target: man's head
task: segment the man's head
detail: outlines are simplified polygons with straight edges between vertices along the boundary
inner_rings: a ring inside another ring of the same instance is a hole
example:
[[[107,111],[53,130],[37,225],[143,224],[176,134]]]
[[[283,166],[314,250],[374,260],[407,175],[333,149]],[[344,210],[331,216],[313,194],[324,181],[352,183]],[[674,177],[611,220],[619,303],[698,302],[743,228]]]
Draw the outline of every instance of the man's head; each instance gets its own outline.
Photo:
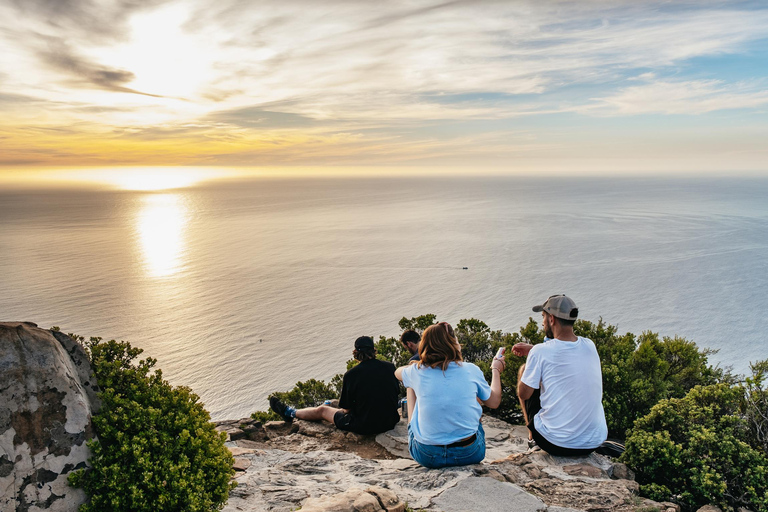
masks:
[[[366,336],[361,336],[355,340],[353,356],[357,361],[363,361],[375,358],[376,351],[375,351],[373,338]]]
[[[403,332],[400,338],[401,343],[413,356],[417,353],[419,344],[421,337],[417,331],[409,329]]]
[[[546,336],[550,338],[555,337],[554,328],[555,322],[562,328],[571,330],[578,316],[578,308],[572,299],[562,294],[550,296],[542,305],[535,306],[531,309],[535,312],[542,312],[543,318],[543,326]]]

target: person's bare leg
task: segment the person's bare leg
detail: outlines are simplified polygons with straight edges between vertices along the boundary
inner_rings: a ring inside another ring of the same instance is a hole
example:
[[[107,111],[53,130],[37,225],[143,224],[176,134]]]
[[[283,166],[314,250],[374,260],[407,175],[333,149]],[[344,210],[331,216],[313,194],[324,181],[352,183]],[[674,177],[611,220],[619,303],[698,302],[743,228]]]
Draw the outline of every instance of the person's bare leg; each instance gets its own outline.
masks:
[[[525,425],[527,426],[529,422],[528,420],[526,408],[524,400],[518,396],[519,401],[524,419]],[[524,364],[519,368],[518,375],[518,385],[521,379],[526,365]],[[532,440],[532,434],[529,429],[528,434],[529,440]]]
[[[342,409],[333,408],[327,405],[320,405],[322,406],[299,409],[296,412],[296,418],[308,421],[316,421],[325,420],[333,424],[334,422],[334,415]]]
[[[406,394],[407,401],[408,417],[407,421],[409,424],[413,416],[413,412],[415,408],[415,404],[417,399],[414,390],[411,388],[406,388],[407,396]]]

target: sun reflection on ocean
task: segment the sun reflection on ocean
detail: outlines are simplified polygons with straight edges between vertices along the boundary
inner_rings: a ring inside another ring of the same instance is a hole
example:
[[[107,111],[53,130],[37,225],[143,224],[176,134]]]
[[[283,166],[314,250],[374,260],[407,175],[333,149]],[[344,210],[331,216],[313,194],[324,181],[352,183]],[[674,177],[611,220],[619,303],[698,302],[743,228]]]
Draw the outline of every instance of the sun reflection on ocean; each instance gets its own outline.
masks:
[[[138,212],[136,220],[136,228],[141,247],[144,268],[148,276],[155,278],[161,278],[170,277],[178,273],[183,267],[183,259],[185,252],[185,233],[188,220],[188,209],[181,194],[151,194],[143,197],[141,206]]]

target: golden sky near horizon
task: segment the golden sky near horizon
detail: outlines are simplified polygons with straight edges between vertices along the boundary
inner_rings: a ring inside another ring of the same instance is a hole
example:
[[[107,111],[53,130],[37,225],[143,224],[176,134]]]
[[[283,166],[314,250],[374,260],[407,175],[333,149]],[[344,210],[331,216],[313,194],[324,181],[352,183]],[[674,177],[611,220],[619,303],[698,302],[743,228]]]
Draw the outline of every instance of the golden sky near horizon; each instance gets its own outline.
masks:
[[[396,1],[379,4],[341,0],[319,2],[220,0],[107,0],[5,0],[0,5],[0,176],[26,168],[146,166],[247,167],[458,169],[468,172],[698,172],[763,172],[768,170],[768,6],[758,2],[492,1]]]

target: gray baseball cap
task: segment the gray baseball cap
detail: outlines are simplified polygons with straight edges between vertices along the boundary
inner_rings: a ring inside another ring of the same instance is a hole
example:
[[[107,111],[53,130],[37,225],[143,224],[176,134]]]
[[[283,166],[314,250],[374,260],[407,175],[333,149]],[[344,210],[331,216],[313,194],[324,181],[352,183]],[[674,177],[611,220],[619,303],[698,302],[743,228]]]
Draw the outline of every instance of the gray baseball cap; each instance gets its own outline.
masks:
[[[556,317],[567,320],[575,320],[578,315],[578,308],[572,299],[562,294],[558,295],[552,295],[541,305],[536,305],[531,309],[535,312],[540,312],[544,311]]]

